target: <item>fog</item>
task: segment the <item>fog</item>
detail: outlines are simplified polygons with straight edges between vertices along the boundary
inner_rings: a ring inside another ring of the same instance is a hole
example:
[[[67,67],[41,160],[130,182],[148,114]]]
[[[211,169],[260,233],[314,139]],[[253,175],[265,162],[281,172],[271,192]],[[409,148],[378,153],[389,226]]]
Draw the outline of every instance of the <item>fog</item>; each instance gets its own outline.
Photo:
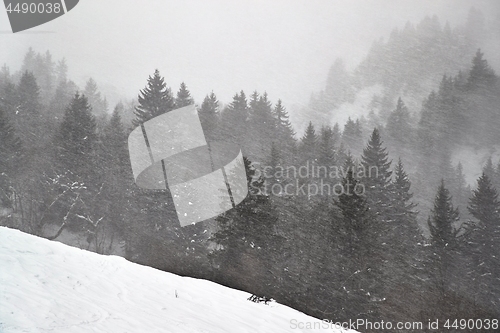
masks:
[[[55,20],[23,32],[12,34],[5,11],[0,11],[0,64],[7,63],[13,72],[20,68],[23,56],[30,45],[37,52],[50,51],[56,59],[65,57],[69,67],[69,75],[81,88],[89,77],[94,78],[112,106],[121,98],[133,99],[145,84],[148,77],[157,67],[175,92],[184,80],[198,104],[207,93],[213,90],[222,102],[229,103],[235,92],[242,89],[248,94],[255,90],[268,92],[272,100],[282,99],[288,107],[307,105],[311,93],[323,89],[328,70],[336,57],[343,57],[349,69],[355,67],[365,54],[374,40],[388,35],[393,28],[402,26],[408,21],[416,23],[426,15],[438,15],[443,24],[447,19],[452,25],[464,21],[471,6],[481,9],[490,20],[499,12],[499,2],[466,0],[454,1],[398,1],[394,0],[356,1],[182,1],[83,0],[69,13]]]

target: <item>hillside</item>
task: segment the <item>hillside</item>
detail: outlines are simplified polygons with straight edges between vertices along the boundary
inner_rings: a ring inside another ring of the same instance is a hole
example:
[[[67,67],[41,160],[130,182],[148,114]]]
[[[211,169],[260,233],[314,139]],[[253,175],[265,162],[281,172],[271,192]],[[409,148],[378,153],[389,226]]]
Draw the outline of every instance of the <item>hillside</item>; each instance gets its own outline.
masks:
[[[179,276],[131,263],[120,257],[100,255],[29,235],[16,230],[0,227],[0,333],[25,332],[134,332],[218,332],[316,332],[325,331],[332,332],[332,328],[323,330],[308,330],[292,329],[296,323],[316,322],[319,326],[319,320],[274,302],[267,305],[248,301],[249,294],[241,291],[230,289],[208,281]]]
[[[390,35],[374,41],[370,50],[364,60],[351,71],[347,70],[343,60],[338,58],[331,67],[328,73],[324,90],[312,95],[309,107],[309,115],[318,124],[332,124],[338,122],[343,125],[347,116],[358,117],[362,114],[366,117],[372,110],[384,120],[394,108],[398,97],[402,97],[412,113],[420,113],[422,101],[433,90],[438,88],[443,75],[455,75],[460,71],[467,71],[470,65],[470,61],[479,47],[490,55],[494,66],[498,63],[495,54],[496,50],[492,45],[498,44],[493,42],[498,30],[494,22],[487,21],[481,11],[471,8],[466,21],[461,25],[453,27],[447,22],[441,22],[437,16],[426,17],[416,24],[409,22],[403,27],[394,29]],[[356,103],[361,93],[369,87],[378,87],[378,91],[370,96],[372,102],[362,106]],[[346,113],[344,105],[352,105],[357,111]]]

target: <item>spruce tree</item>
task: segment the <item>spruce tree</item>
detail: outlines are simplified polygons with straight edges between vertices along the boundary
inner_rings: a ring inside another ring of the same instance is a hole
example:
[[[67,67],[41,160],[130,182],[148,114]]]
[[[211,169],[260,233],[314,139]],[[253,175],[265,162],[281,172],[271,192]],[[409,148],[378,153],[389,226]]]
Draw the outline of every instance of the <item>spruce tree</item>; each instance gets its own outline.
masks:
[[[277,173],[277,169],[282,163],[282,159],[281,152],[277,149],[277,145],[272,141],[270,152],[270,156],[269,156],[267,165],[271,169],[264,175],[268,186],[266,190],[272,190],[272,185],[277,183],[281,183],[285,180],[276,177]],[[270,191],[267,191],[272,194],[277,194]]]
[[[487,159],[485,166],[483,168],[483,173],[487,176],[490,181],[495,178],[495,170],[493,166],[493,164],[491,156]]]
[[[91,112],[91,108],[86,97],[76,93],[70,104],[66,110],[58,132],[55,138],[55,145],[57,154],[56,157],[61,172],[69,171],[74,174],[78,175],[84,179],[93,174],[92,165],[95,155],[95,145],[97,141],[96,125],[96,121]]]
[[[335,147],[334,142],[333,131],[331,127],[325,126],[321,128],[319,140],[319,144],[318,161],[319,165],[325,166],[328,168],[336,164],[335,155]]]
[[[138,188],[135,184],[132,188],[137,204],[141,209],[141,214],[136,215],[137,223],[133,226],[133,230],[138,230],[146,237],[140,237],[134,246],[141,257],[155,265],[165,264],[165,259],[160,256],[158,251],[165,251],[166,247],[167,237],[171,237],[170,241],[177,244],[175,238],[183,239],[175,209],[171,192],[168,186],[163,190],[149,190]],[[135,117],[132,121],[133,126],[139,126],[143,123],[153,118],[171,111],[175,109],[175,101],[170,88],[166,84],[158,69],[156,69],[153,76],[149,76],[146,87],[140,91],[138,98],[139,105],[135,107]],[[149,239],[157,238],[153,246],[148,245]],[[177,256],[171,258],[175,262]]]
[[[0,69],[0,96],[2,96],[2,92],[4,88],[7,83],[12,81],[12,77],[10,73],[10,69],[5,63]]]
[[[469,89],[478,89],[482,87],[492,87],[496,83],[497,79],[495,73],[488,63],[486,59],[483,59],[484,54],[478,49],[475,56],[472,61],[473,66],[470,71],[467,83]]]
[[[469,223],[470,242],[473,249],[471,253],[472,259],[472,270],[475,279],[479,284],[476,290],[480,296],[480,300],[484,302],[486,307],[490,309],[494,312],[500,305],[498,298],[494,296],[500,292],[500,283],[497,278],[500,273],[500,269],[498,265],[498,258],[500,258],[500,251],[498,245],[500,241],[500,204],[497,191],[494,189],[488,176],[484,172],[479,179],[477,187],[473,192],[468,209],[476,221]]]
[[[421,233],[418,225],[417,218],[416,204],[412,201],[411,182],[405,170],[401,159],[399,159],[394,171],[394,178],[390,187],[390,199],[392,204],[387,214],[390,223],[386,232],[382,235],[381,239],[385,245],[382,251],[382,255],[384,259],[384,286],[392,286],[387,289],[387,302],[390,306],[383,307],[388,311],[392,308],[404,308],[408,306],[407,301],[394,294],[390,289],[397,288],[413,295],[421,295],[424,288],[423,280],[428,277],[423,264],[425,257],[423,244],[424,238]],[[414,303],[418,302],[420,297],[413,299]]]
[[[167,87],[163,77],[162,77],[157,69],[152,76],[149,76],[147,85],[144,89],[140,91],[138,98],[139,105],[135,109],[135,118],[132,122],[134,126],[138,126],[152,118],[170,111],[175,108],[174,98],[173,97],[170,88]]]
[[[94,79],[90,78],[87,82],[83,94],[88,98],[88,102],[92,109],[93,114],[99,119],[106,118],[108,111],[108,107],[106,99],[102,97],[100,92],[98,90],[97,84]]]
[[[314,126],[311,121],[310,121],[302,138],[301,139],[300,145],[301,161],[305,163],[307,160],[311,163],[315,162],[317,157],[316,152],[317,154],[317,146],[318,138]]]
[[[491,179],[492,183],[495,188],[495,189],[499,190],[500,188],[500,161],[499,161],[495,169],[495,172],[494,177],[495,178]]]
[[[239,205],[216,218],[218,228],[212,239],[222,248],[214,253],[212,258],[219,263],[221,273],[232,279],[232,284],[251,290],[256,294],[265,294],[271,285],[277,283],[273,272],[277,266],[282,240],[275,232],[278,219],[276,208],[272,201],[271,196],[265,195],[264,187],[265,183],[262,177],[256,178],[256,172],[250,161],[244,157],[244,163],[246,171],[249,191],[248,195]],[[245,265],[248,260],[252,262],[252,266]],[[254,282],[259,280],[258,287]]]
[[[295,133],[291,124],[288,113],[282,102],[280,98],[273,109],[273,114],[275,119],[276,129],[275,137],[277,140],[279,148],[283,153],[288,161],[292,160],[295,152],[296,144]]]
[[[22,144],[20,139],[16,135],[13,128],[10,124],[3,109],[0,106],[0,205],[7,206],[11,206],[10,194],[11,196],[11,187],[21,167],[22,149]]]
[[[342,141],[346,149],[350,150],[354,153],[359,153],[362,149],[362,144],[363,140],[362,135],[362,129],[360,125],[359,121],[354,121],[349,117],[344,127],[344,130],[342,134]]]
[[[250,102],[250,112],[247,131],[247,145],[249,148],[247,155],[259,160],[266,158],[269,154],[270,143],[275,139],[276,126],[272,111],[272,105],[268,98],[267,92],[260,96],[255,91]]]
[[[16,119],[14,117],[16,111],[18,99],[16,86],[11,80],[7,80],[3,85],[2,90],[0,90],[0,107],[3,107],[6,115],[12,119]]]
[[[43,133],[40,128],[41,115],[40,90],[35,77],[33,73],[25,71],[22,75],[19,83],[17,86],[16,91],[17,102],[14,116],[16,129],[26,149],[33,149],[41,143]]]
[[[109,232],[124,231],[127,226],[125,223],[132,207],[131,187],[133,180],[129,168],[129,159],[127,145],[127,139],[121,118],[124,108],[122,103],[117,104],[109,121],[104,128],[101,139],[102,143],[99,152],[99,163],[96,167],[101,173],[101,182],[105,184],[97,209],[105,209],[104,228],[108,229]]]
[[[217,131],[219,120],[219,102],[215,94],[212,91],[211,94],[206,96],[203,101],[201,107],[198,112],[201,124],[203,128],[207,140],[212,141],[216,140]]]
[[[454,208],[451,195],[445,185],[444,180],[441,180],[434,202],[433,208],[427,222],[431,236],[430,240],[431,242],[429,263],[431,268],[429,271],[431,279],[431,290],[435,290],[434,298],[437,304],[445,304],[450,296],[449,292],[454,274],[458,248],[458,230],[455,226],[460,217],[458,209]],[[442,313],[446,313],[439,305],[438,310]]]
[[[490,229],[490,231],[494,231],[500,221],[500,204],[498,201],[498,193],[493,187],[489,177],[484,171],[482,175],[478,180],[478,184],[477,189],[473,190],[473,194],[470,200],[470,204],[468,208],[474,218],[475,218],[485,227]]]
[[[396,142],[398,146],[403,145],[403,146],[409,144],[411,141],[411,135],[412,129],[410,123],[410,114],[407,108],[401,98],[398,98],[396,109],[392,111],[388,118],[386,128],[388,135]]]
[[[106,152],[108,163],[107,161],[108,166],[113,168],[120,167],[120,172],[114,173],[112,174],[124,174],[125,170],[122,169],[126,166],[128,157],[127,146],[127,138],[122,121],[121,115],[124,111],[124,107],[122,103],[118,103],[115,108],[109,121],[103,130],[102,141]]]
[[[347,174],[342,181],[343,192],[338,197],[337,205],[342,213],[343,219],[344,234],[347,239],[348,251],[352,254],[360,248],[368,238],[368,232],[373,222],[373,220],[369,213],[369,208],[365,197],[360,191],[358,187],[359,181],[354,177],[352,169],[348,169]]]
[[[378,129],[375,128],[366,147],[363,151],[361,158],[361,164],[365,173],[365,179],[362,180],[366,187],[366,192],[369,204],[376,214],[385,220],[385,214],[390,207],[389,189],[391,180],[392,172],[390,169],[391,161],[389,161],[388,154],[385,147],[383,145]]]
[[[27,71],[22,74],[21,78],[17,87],[17,95],[19,103],[20,110],[17,110],[21,113],[24,112],[33,114],[40,113],[40,88],[33,73]]]
[[[249,115],[249,109],[245,93],[242,91],[233,96],[233,101],[223,110],[221,118],[221,135],[225,140],[232,141],[241,146],[246,147],[247,132]]]
[[[249,107],[251,112],[253,112],[257,107],[259,100],[259,96],[260,96],[258,92],[256,91],[254,91],[250,96],[250,98],[248,104]]]
[[[177,96],[175,100],[175,104],[176,108],[179,108],[193,104],[194,104],[194,101],[185,83],[183,82],[182,82],[179,89],[177,93]]]
[[[431,211],[431,216],[428,223],[431,236],[432,243],[437,249],[442,250],[449,248],[453,248],[456,244],[457,231],[454,225],[459,219],[459,211],[453,207],[452,198],[448,190],[445,186],[444,180],[442,180],[437,192],[433,208]]]
[[[66,107],[69,105],[74,95],[78,91],[78,87],[72,81],[68,81],[60,81],[57,87],[53,97],[49,105],[47,112],[47,117],[50,121],[49,126],[52,127],[59,125],[63,118]]]
[[[342,284],[338,287],[343,291],[339,298],[351,306],[356,306],[356,310],[367,314],[371,318],[377,317],[377,303],[373,299],[383,299],[383,266],[377,222],[371,213],[367,202],[359,182],[353,175],[353,171],[349,170],[342,181],[343,193],[336,199],[336,204],[342,215],[342,220],[331,221],[338,224],[336,229],[337,233],[338,245],[345,258],[342,262]]]
[[[58,61],[58,63],[56,69],[57,80],[56,81],[58,86],[61,82],[66,82],[67,80],[67,76],[68,66],[67,66],[65,58],[61,59],[63,60]]]
[[[392,204],[391,211],[391,215],[392,219],[397,219],[402,220],[405,222],[415,223],[412,227],[416,227],[416,220],[417,211],[415,209],[417,205],[412,200],[413,195],[410,191],[411,183],[407,174],[404,169],[404,167],[401,159],[399,159],[394,172],[394,179],[391,188],[391,200]]]

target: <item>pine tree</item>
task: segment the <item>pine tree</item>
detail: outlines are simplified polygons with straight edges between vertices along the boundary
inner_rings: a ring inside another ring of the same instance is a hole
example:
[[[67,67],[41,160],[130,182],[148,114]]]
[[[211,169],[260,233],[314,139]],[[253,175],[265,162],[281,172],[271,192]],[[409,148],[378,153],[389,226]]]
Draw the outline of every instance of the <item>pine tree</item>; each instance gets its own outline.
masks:
[[[410,114],[407,108],[401,98],[398,98],[396,109],[392,111],[388,118],[386,128],[388,135],[399,145],[408,145],[411,141],[411,137],[412,129],[410,123]]]
[[[121,115],[124,111],[124,107],[122,103],[118,103],[116,106],[108,123],[105,127],[103,133],[103,144],[104,144],[107,157],[109,166],[113,167],[118,166],[123,166],[127,164],[128,154],[126,146],[127,138],[123,125]],[[119,173],[123,174],[125,171],[123,170]]]
[[[340,166],[344,165],[346,161],[347,156],[348,152],[351,155],[350,150],[346,152],[343,142],[340,142],[337,153],[337,165]]]
[[[408,263],[413,262],[413,264],[406,267],[417,267],[418,254],[421,250],[418,244],[424,241],[418,225],[417,218],[418,211],[416,209],[417,205],[412,200],[414,194],[410,192],[411,182],[405,170],[400,158],[394,172],[394,179],[391,184],[390,191],[391,207],[388,213],[389,220],[392,221],[390,231],[386,236],[387,243],[392,245],[391,255],[403,263]],[[399,267],[399,269],[404,269],[404,267]]]
[[[269,153],[270,144],[275,138],[276,127],[275,120],[272,113],[272,105],[268,98],[266,91],[262,96],[259,96],[257,92],[253,93],[250,103],[250,112],[247,131],[247,147],[248,145],[247,155],[257,160],[260,160],[267,157]]]
[[[129,159],[127,147],[127,137],[122,123],[121,116],[125,108],[122,103],[117,104],[109,121],[103,129],[101,146],[99,150],[98,164],[96,168],[101,174],[100,182],[104,184],[100,200],[97,206],[93,210],[103,210],[105,218],[101,223],[100,229],[98,228],[94,232],[98,231],[112,233],[122,230],[122,235],[128,226],[126,223],[127,217],[133,214],[129,211],[133,208],[130,203],[134,201],[131,195],[131,186],[133,180],[129,171]]]
[[[277,148],[276,143],[272,142],[267,166],[271,169],[265,174],[267,188],[268,190],[272,190],[272,186],[277,183],[281,183],[285,180],[278,177],[276,177],[277,173],[277,169],[282,163],[282,159],[281,152]],[[272,192],[272,194],[278,194],[273,192]]]
[[[218,228],[212,239],[221,247],[219,251],[214,252],[213,258],[219,262],[221,271],[227,277],[232,278],[232,285],[237,285],[246,289],[250,288],[256,294],[265,294],[269,286],[276,282],[273,272],[279,260],[279,256],[282,238],[277,235],[275,231],[278,218],[276,210],[270,196],[264,195],[264,179],[261,177],[257,179],[255,170],[248,159],[244,158],[244,162],[250,191],[246,199],[234,208],[216,218]],[[253,262],[252,266],[248,266],[245,262]],[[259,281],[259,286],[255,286],[255,281]]]
[[[177,96],[175,100],[175,104],[176,108],[179,108],[193,104],[194,104],[194,101],[185,83],[183,81],[180,86],[178,93],[177,91]]]
[[[301,140],[300,147],[301,156],[301,160],[304,162],[308,161],[312,163],[316,161],[317,146],[318,138],[313,124],[310,121]]]
[[[0,70],[0,104],[3,97],[3,92],[7,83],[10,82],[12,82],[12,79],[9,68],[5,63]]]
[[[246,147],[245,140],[247,137],[247,124],[249,117],[249,109],[245,93],[242,91],[233,96],[233,101],[223,110],[221,118],[222,130],[220,131],[222,136],[227,140],[232,141],[241,146]]]
[[[498,298],[494,296],[500,292],[500,283],[497,278],[500,273],[500,269],[498,265],[498,259],[500,256],[500,250],[497,248],[500,241],[500,204],[497,191],[494,189],[488,176],[484,172],[478,180],[477,188],[473,192],[468,209],[476,221],[469,224],[469,230],[471,243],[473,248],[472,255],[472,269],[475,279],[478,283],[477,289],[483,302],[487,303],[485,305],[493,311],[499,307],[499,303]]]
[[[445,186],[444,180],[442,180],[437,193],[434,203],[434,207],[431,211],[431,216],[428,223],[432,242],[435,247],[440,250],[443,250],[447,248],[453,248],[456,244],[457,231],[453,225],[459,220],[459,211],[453,207],[452,198],[448,190]]]
[[[348,249],[351,254],[360,248],[367,239],[369,227],[373,224],[373,219],[370,217],[368,204],[365,197],[359,191],[358,185],[359,181],[354,178],[352,169],[348,169],[346,177],[344,177],[342,181],[343,193],[338,198],[337,205],[341,210],[343,218],[344,233],[348,241]]]
[[[217,135],[217,131],[219,120],[219,102],[216,96],[212,91],[210,95],[207,95],[204,99],[200,109],[199,108],[198,114],[207,140],[212,141],[216,139]]]
[[[361,159],[361,165],[363,166],[365,174],[365,178],[363,181],[366,187],[366,192],[370,206],[377,215],[383,215],[380,217],[384,218],[385,214],[389,208],[390,204],[389,191],[389,186],[391,181],[392,171],[390,170],[391,162],[388,158],[388,154],[386,150],[383,146],[383,142],[380,137],[378,129],[374,129],[367,145],[363,152]]]
[[[333,131],[331,127],[325,127],[325,126],[321,128],[319,140],[319,144],[318,161],[319,165],[328,167],[335,165],[336,162],[335,157],[335,147],[334,142]]]
[[[340,125],[337,123],[335,123],[332,129],[332,137],[333,143],[335,148],[338,147],[341,143],[342,134],[340,129]]]
[[[16,89],[16,108],[13,117],[16,130],[22,140],[24,147],[28,150],[32,150],[39,146],[43,142],[42,137],[44,134],[41,130],[40,126],[41,118],[41,112],[42,106],[40,102],[40,89],[34,75],[30,72],[24,72]]]
[[[372,299],[383,299],[384,292],[383,287],[383,263],[381,259],[380,237],[376,221],[372,214],[359,182],[353,175],[353,171],[349,170],[342,181],[343,193],[339,195],[336,204],[342,215],[341,221],[331,221],[339,225],[335,228],[337,232],[338,245],[345,257],[342,266],[343,281],[340,287],[343,291],[341,297],[351,305],[355,305],[357,310],[366,313],[370,318],[377,317],[377,303]]]
[[[394,170],[394,178],[390,187],[391,208],[387,211],[389,226],[381,237],[381,241],[385,244],[382,254],[384,259],[383,272],[384,283],[387,299],[383,314],[394,315],[396,309],[408,309],[407,299],[401,297],[393,292],[394,289],[403,290],[412,297],[412,308],[416,303],[423,307],[421,299],[422,291],[425,287],[424,281],[428,276],[423,263],[426,258],[423,245],[424,239],[418,226],[416,205],[412,200],[411,183],[400,158]]]
[[[69,171],[85,179],[93,172],[91,167],[94,160],[94,150],[97,139],[95,119],[91,112],[91,108],[86,97],[76,93],[70,104],[66,110],[58,132],[55,139],[55,145],[57,153],[56,159],[62,172]]]
[[[359,121],[354,121],[349,117],[344,127],[344,130],[342,134],[342,141],[344,144],[345,148],[350,150],[354,153],[359,153],[362,149],[362,130]]]
[[[343,167],[346,173],[350,170],[353,171],[353,176],[354,178],[358,178],[358,175],[357,170],[359,166],[359,165],[358,161],[354,158],[350,150],[348,150],[345,154]]]
[[[10,124],[3,109],[0,106],[0,206],[10,206],[11,202],[10,197],[12,184],[21,167],[22,151],[22,144],[20,139],[15,134],[14,129]]]
[[[434,202],[434,206],[428,219],[428,224],[431,237],[432,263],[433,268],[431,271],[432,280],[439,293],[439,301],[446,299],[447,291],[450,286],[450,282],[453,270],[454,257],[453,255],[457,248],[458,244],[457,236],[458,232],[454,225],[459,219],[459,211],[453,207],[452,198],[448,190],[445,186],[444,180],[442,180],[440,185]]]
[[[489,180],[491,180],[495,178],[495,168],[494,170],[492,159],[490,155],[487,160],[485,165],[483,168],[483,173],[487,176]]]
[[[102,97],[100,92],[98,90],[97,83],[91,77],[87,82],[84,90],[83,95],[85,95],[88,100],[88,102],[92,109],[93,114],[98,118],[101,119],[106,117],[108,111],[107,109],[108,107],[106,99]]]
[[[495,189],[500,190],[500,161],[499,161],[495,169],[495,173],[493,179],[491,179],[493,185]]]
[[[391,200],[392,204],[391,211],[392,218],[402,220],[414,222],[417,223],[415,219],[418,212],[415,209],[417,205],[411,201],[413,196],[413,195],[410,191],[411,183],[402,163],[401,159],[399,159],[394,172],[394,179],[391,188]]]
[[[295,133],[291,124],[288,113],[282,103],[280,98],[273,109],[273,114],[275,119],[276,127],[276,131],[275,136],[277,140],[279,148],[283,153],[285,158],[289,161],[293,159],[293,156],[295,152],[296,144]]]
[[[250,98],[248,104],[249,107],[251,112],[252,112],[258,107],[259,97],[260,96],[258,92],[256,91],[254,91],[250,96]]]
[[[34,66],[35,68],[35,62],[36,54],[32,48],[30,46],[27,52],[24,57],[22,66],[21,70],[22,72],[31,71],[32,73]]]
[[[483,59],[484,54],[478,49],[474,58],[472,61],[473,65],[469,73],[468,82],[467,82],[469,89],[477,89],[483,87],[492,87],[496,83],[497,79],[495,73],[488,64],[487,60]]]
[[[66,82],[67,80],[67,76],[68,66],[67,66],[65,58],[61,59],[63,60],[58,61],[58,62],[55,72],[56,70],[57,79],[56,81],[58,86],[62,82]]]
[[[134,113],[136,117],[132,122],[134,126],[138,126],[152,118],[170,111],[175,108],[175,103],[170,88],[167,87],[163,77],[160,74],[158,70],[155,70],[153,77],[149,76],[147,85],[140,93],[138,97],[139,106],[136,107]]]
[[[54,63],[52,60],[52,56],[48,50],[45,54],[36,53],[30,48],[26,54],[23,63],[21,70],[22,73],[27,72],[31,72],[37,80],[39,87],[40,100],[45,104],[47,104],[55,88],[55,74]]]
[[[474,218],[476,218],[485,227],[491,229],[488,231],[494,231],[495,227],[500,223],[500,204],[498,201],[498,193],[493,187],[487,174],[483,171],[482,175],[478,180],[478,185],[476,190],[473,190],[473,194],[470,200],[470,204],[468,208]],[[493,236],[493,234],[489,234],[489,236]]]
[[[78,90],[78,88],[74,82],[70,81],[60,81],[57,87],[54,95],[50,103],[48,108],[47,117],[50,121],[49,126],[51,127],[58,126],[62,120],[64,115],[65,110],[70,103],[75,94]]]
[[[5,66],[1,69],[4,70],[4,68],[7,72],[2,74],[5,78],[1,81],[0,92],[0,107],[4,108],[4,111],[10,119],[14,120],[15,111],[17,107],[18,100],[17,93],[17,89],[11,78],[10,73],[8,73],[8,68],[7,70]]]

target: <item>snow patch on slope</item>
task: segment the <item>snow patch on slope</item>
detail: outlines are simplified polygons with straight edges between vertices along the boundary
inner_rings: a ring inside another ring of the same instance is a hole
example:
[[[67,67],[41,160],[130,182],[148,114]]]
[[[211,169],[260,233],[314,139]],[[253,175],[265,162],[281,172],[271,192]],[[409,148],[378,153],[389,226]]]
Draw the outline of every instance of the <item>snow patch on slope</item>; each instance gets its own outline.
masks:
[[[266,305],[247,301],[250,294],[229,288],[204,280],[182,277],[129,262],[121,257],[100,255],[0,226],[0,333],[27,332],[65,332],[100,332],[104,333],[125,332],[135,333],[172,332],[193,333],[200,332],[229,333],[262,332],[332,332],[332,329],[318,330],[292,329],[291,320],[304,323],[320,322],[319,320],[277,303]]]

